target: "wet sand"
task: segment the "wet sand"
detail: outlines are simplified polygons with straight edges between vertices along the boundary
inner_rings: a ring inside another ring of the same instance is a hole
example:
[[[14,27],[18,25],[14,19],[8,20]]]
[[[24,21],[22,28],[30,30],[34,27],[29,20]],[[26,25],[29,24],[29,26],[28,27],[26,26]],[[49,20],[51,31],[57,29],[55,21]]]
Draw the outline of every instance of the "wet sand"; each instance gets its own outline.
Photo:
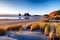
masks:
[[[16,39],[4,36],[0,36],[0,40],[18,40]]]
[[[49,40],[49,37],[44,35],[43,35],[41,31],[32,31],[34,32],[26,31],[22,31],[21,33],[17,31],[13,32],[14,31],[10,32],[10,36],[8,36],[16,39],[19,40]]]
[[[20,23],[24,25],[25,24],[31,22],[38,22],[42,20],[40,19],[0,19],[0,27],[3,26],[13,25],[18,24]]]

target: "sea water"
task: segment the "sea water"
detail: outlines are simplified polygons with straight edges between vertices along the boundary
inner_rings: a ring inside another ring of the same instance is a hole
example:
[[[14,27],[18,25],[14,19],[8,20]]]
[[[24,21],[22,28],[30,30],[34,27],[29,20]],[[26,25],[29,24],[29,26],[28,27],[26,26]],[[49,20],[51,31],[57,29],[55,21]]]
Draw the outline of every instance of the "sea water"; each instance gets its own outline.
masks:
[[[36,19],[41,17],[39,16],[1,16],[0,19],[27,19],[25,18],[30,19]]]

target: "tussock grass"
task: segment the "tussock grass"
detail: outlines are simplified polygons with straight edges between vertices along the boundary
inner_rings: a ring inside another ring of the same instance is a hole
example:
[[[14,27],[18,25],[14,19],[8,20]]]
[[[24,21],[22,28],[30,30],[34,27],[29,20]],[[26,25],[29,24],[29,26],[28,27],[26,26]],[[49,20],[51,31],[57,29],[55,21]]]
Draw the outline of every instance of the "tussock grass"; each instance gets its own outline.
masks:
[[[34,22],[30,22],[32,23],[28,23],[26,26],[26,29],[30,29],[30,31],[40,30],[44,32],[44,35],[48,36],[49,34],[49,38],[51,39],[55,38],[53,37],[56,32],[56,36],[59,37],[60,37],[60,23],[55,23],[43,22],[38,23]],[[52,37],[52,35],[53,35],[53,36]]]
[[[6,32],[7,31],[3,28],[0,28],[0,35],[4,35]]]
[[[42,20],[42,22],[49,22],[49,19],[45,18],[47,19]]]
[[[18,30],[21,31],[23,30],[23,28],[21,24],[16,24],[18,25],[11,25],[4,27],[0,27],[0,35],[3,35],[8,31]]]
[[[50,23],[46,22],[48,23],[44,22],[36,23],[37,22],[32,22],[30,23],[29,23],[25,25],[26,29],[30,29],[30,31],[38,30],[42,30],[44,32],[46,26],[49,26]]]
[[[56,35],[59,39],[60,37],[60,26],[59,24],[56,28]]]
[[[23,27],[22,26],[21,24],[16,24],[18,25],[12,25],[8,26],[7,30],[9,31],[12,30],[18,30]]]
[[[27,23],[25,26],[26,29],[30,29],[31,26],[33,22],[31,23]]]
[[[52,26],[51,27],[53,28],[54,27],[54,34],[53,35],[54,35],[54,38],[55,40],[60,40],[60,23],[52,23]],[[54,34],[55,34],[55,35]]]
[[[40,27],[38,23],[34,22],[34,24],[33,22],[30,28],[30,31],[39,30],[39,26]]]
[[[50,31],[50,25],[46,25],[44,32],[45,35],[48,36]]]
[[[54,31],[50,31],[49,35],[49,39],[52,40],[54,40]]]
[[[56,33],[56,29],[57,25],[56,23],[51,23],[50,25],[50,29],[52,32],[53,30],[55,34]]]
[[[40,31],[41,29],[44,33],[45,27],[50,25],[50,23],[46,22],[40,22],[39,26],[40,24]]]
[[[30,29],[30,31],[40,30],[39,29],[40,27],[38,23],[34,22],[30,22],[32,23],[29,23],[25,25],[26,29]]]
[[[46,23],[44,22],[40,22],[39,26],[40,24],[40,30],[44,31],[44,29],[46,25]]]

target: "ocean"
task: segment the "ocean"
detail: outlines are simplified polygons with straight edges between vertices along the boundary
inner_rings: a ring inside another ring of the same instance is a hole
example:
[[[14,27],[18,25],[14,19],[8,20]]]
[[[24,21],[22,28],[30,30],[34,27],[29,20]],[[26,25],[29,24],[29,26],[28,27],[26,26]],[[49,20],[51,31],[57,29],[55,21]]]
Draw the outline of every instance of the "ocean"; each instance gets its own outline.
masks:
[[[36,19],[42,17],[40,16],[0,16],[0,19]]]

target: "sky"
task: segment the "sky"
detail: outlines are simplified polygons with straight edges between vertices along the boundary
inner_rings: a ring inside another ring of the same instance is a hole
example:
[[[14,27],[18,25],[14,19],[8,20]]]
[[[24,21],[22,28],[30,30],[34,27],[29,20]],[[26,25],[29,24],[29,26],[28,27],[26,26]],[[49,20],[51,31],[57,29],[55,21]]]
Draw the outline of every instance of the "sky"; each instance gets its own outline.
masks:
[[[32,15],[41,15],[48,14],[54,11],[59,10],[60,10],[60,0],[0,0],[0,14],[17,14],[17,16],[20,12],[23,16],[24,13],[28,13]]]

